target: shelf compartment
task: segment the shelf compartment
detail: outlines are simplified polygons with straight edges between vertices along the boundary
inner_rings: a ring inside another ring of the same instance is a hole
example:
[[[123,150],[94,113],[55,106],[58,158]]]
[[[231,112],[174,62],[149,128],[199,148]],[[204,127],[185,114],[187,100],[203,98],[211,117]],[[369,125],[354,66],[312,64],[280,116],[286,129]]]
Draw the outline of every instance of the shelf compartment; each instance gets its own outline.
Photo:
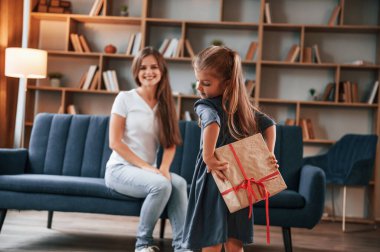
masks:
[[[239,22],[254,23],[258,23],[259,22],[260,12],[260,5],[261,1],[259,0],[225,0],[223,1],[222,14],[222,20],[224,21]]]
[[[221,5],[221,1],[219,0],[188,1],[168,0],[162,0],[158,1],[154,0],[148,0],[148,17],[151,18],[174,19],[188,20],[211,21],[220,21]],[[190,10],[197,10],[194,12],[188,10]],[[211,12],[208,10],[214,10]]]
[[[259,42],[258,37],[258,31],[253,29],[239,28],[234,29],[218,28],[205,28],[195,25],[186,25],[186,33],[185,37],[189,40],[192,46],[195,53],[197,54],[203,49],[212,45],[212,41],[216,39],[221,40],[223,44],[238,52],[240,56],[244,59],[250,44],[253,41]],[[255,58],[258,53],[256,52]]]
[[[261,62],[263,66],[274,67],[295,68],[337,68],[338,66],[337,64],[331,63],[306,63],[294,62],[276,61],[264,60]]]
[[[303,106],[301,103],[300,112],[300,118],[307,118],[311,119],[316,138],[319,139],[327,139],[336,141],[344,135],[349,133],[356,134],[370,134],[374,132],[376,128],[375,126],[377,118],[377,110],[362,109],[366,107],[353,107],[347,110],[345,107],[335,106],[322,107],[318,106]],[[355,121],[355,123],[351,122]]]

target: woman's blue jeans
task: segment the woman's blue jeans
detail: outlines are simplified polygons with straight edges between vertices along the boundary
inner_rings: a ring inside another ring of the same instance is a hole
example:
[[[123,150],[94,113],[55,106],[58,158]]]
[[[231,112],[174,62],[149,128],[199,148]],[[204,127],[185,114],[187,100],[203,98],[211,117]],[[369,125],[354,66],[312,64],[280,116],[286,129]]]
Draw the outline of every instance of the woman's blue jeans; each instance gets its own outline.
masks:
[[[106,186],[121,194],[137,198],[145,198],[140,214],[140,219],[137,234],[136,248],[152,245],[153,241],[152,233],[156,223],[166,206],[168,215],[172,228],[173,236],[173,240],[172,244],[175,251],[180,251],[184,250],[181,245],[183,230],[187,208],[188,201],[187,192],[187,184],[184,178],[174,173],[171,173],[171,181],[162,175],[147,171],[134,166],[120,165],[107,166],[105,177]]]

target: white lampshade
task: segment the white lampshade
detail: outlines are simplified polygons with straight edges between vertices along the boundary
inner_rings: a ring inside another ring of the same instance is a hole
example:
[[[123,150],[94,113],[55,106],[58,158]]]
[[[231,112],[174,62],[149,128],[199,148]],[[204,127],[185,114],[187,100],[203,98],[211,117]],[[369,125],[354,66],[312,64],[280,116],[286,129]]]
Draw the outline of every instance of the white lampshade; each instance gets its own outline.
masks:
[[[35,79],[46,78],[47,68],[47,52],[43,50],[34,49],[26,48],[6,48],[5,53],[5,76],[21,78]]]

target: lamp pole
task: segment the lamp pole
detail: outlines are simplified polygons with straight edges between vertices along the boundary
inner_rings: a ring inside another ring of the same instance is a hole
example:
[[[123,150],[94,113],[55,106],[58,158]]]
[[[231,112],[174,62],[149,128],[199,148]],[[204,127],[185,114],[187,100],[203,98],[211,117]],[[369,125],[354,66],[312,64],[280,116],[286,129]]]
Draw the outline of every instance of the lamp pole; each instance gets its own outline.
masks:
[[[25,112],[27,85],[27,77],[23,77],[19,79],[18,99],[17,102],[16,119],[15,124],[14,139],[13,148],[20,148],[24,146],[24,132]],[[30,0],[23,0],[23,20],[22,43],[22,47],[27,49],[28,45],[29,21],[30,11]]]

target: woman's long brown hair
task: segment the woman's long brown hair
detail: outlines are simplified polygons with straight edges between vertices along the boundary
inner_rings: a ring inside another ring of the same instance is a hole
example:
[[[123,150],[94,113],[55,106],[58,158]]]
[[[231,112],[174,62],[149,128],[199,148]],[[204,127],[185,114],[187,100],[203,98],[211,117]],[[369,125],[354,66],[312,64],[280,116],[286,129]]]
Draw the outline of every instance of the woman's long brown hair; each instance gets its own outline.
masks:
[[[196,71],[206,71],[221,81],[226,83],[226,87],[223,93],[222,103],[223,109],[228,116],[228,128],[231,135],[236,139],[240,139],[257,133],[257,127],[255,119],[255,111],[258,111],[250,102],[245,88],[241,60],[237,52],[223,46],[213,46],[205,49],[196,56],[193,61],[193,66]]]
[[[141,86],[138,76],[142,62],[143,58],[144,58],[150,55],[154,56],[157,61],[158,67],[161,73],[161,79],[156,90],[155,98],[156,98],[158,102],[158,106],[156,112],[156,116],[158,121],[159,129],[159,140],[162,147],[167,148],[177,145],[181,144],[181,138],[179,129],[177,116],[173,97],[168,75],[168,70],[167,65],[162,55],[156,50],[151,47],[146,47],[139,52],[135,57],[132,63],[132,73],[135,80],[138,86]]]

